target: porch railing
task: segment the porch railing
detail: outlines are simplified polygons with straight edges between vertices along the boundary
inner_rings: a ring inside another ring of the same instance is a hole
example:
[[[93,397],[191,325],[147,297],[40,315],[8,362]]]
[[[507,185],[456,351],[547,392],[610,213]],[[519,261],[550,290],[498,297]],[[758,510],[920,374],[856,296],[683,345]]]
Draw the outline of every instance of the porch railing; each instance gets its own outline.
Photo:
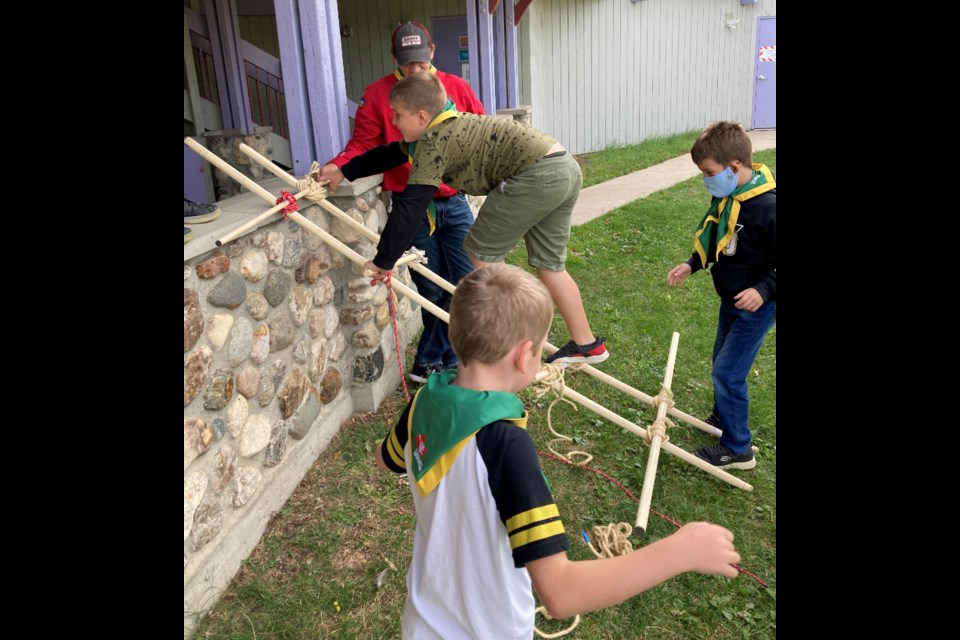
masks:
[[[287,119],[284,89],[279,60],[245,41],[241,41],[241,52],[243,56],[251,113],[255,124],[262,126],[270,126],[276,134],[284,138],[289,138],[289,128]],[[191,29],[190,34],[200,96],[219,106],[220,102],[211,43],[207,36]]]

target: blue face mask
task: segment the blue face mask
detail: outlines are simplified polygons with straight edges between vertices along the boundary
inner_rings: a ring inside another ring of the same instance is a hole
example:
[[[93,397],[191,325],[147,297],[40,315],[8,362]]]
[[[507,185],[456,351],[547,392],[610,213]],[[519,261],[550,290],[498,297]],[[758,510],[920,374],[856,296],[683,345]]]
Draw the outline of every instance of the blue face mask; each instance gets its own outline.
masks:
[[[737,174],[733,172],[729,165],[723,171],[716,175],[703,178],[704,185],[713,196],[721,198],[729,196],[737,187]]]

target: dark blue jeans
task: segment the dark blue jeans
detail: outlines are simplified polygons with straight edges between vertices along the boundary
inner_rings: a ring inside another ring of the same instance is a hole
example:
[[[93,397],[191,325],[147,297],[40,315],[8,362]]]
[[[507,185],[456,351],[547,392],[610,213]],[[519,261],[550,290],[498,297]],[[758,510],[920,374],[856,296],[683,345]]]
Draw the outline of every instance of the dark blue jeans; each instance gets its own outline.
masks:
[[[720,442],[735,454],[745,453],[751,447],[752,435],[748,425],[749,400],[746,380],[764,339],[776,321],[776,300],[765,302],[755,313],[738,309],[732,304],[721,301],[716,339],[714,347],[712,377],[714,388],[714,412],[718,417],[723,434]]]
[[[459,194],[449,198],[435,200],[436,216],[436,228],[433,235],[429,236],[429,224],[426,215],[413,241],[414,247],[425,251],[427,259],[427,268],[455,285],[467,274],[474,270],[472,264],[464,249],[464,241],[474,222],[474,217],[464,194]],[[459,364],[450,344],[447,324],[422,308],[423,332],[417,348],[414,364],[423,367],[444,368]],[[416,272],[410,272],[420,295],[444,310],[449,312],[451,295]]]

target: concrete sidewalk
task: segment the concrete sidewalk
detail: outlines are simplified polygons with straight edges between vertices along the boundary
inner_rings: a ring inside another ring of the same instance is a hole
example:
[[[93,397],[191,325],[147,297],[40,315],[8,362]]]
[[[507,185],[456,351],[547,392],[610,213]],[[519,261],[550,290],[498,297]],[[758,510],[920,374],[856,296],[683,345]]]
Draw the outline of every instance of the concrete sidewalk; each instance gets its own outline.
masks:
[[[572,215],[572,226],[581,225],[603,214],[658,191],[701,174],[691,159],[691,155],[687,154],[659,164],[582,190],[580,194]],[[754,152],[776,147],[776,129],[754,130],[747,132],[753,143]]]

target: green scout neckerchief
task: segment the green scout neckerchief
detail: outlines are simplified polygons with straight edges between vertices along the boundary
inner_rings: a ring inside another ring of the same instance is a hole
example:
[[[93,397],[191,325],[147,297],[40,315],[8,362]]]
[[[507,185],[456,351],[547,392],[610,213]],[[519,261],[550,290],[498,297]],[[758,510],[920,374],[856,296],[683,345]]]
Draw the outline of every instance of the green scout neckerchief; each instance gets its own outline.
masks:
[[[444,107],[428,125],[428,129],[433,127],[449,119],[456,118],[459,114],[453,101],[448,99]],[[436,227],[436,211],[434,202],[431,198],[427,211],[430,230],[428,235],[433,235]],[[408,143],[408,161],[412,164],[417,142],[416,141]]]
[[[512,393],[493,391],[478,391],[449,384],[456,375],[456,371],[444,371],[430,375],[425,386],[416,393],[408,417],[408,430],[412,462],[417,488],[421,496],[426,496],[434,489],[449,470],[463,448],[482,427],[498,420],[507,420],[522,428],[526,428],[527,414],[520,399]]]
[[[734,236],[742,202],[776,188],[776,184],[772,174],[767,166],[759,163],[752,163],[753,175],[748,182],[734,190],[731,195],[724,198],[714,198],[708,211],[701,221],[695,234],[694,247],[700,257],[703,268],[707,266],[708,256],[712,255],[718,261],[720,253],[730,242]],[[718,242],[717,237],[720,228],[724,231]]]

